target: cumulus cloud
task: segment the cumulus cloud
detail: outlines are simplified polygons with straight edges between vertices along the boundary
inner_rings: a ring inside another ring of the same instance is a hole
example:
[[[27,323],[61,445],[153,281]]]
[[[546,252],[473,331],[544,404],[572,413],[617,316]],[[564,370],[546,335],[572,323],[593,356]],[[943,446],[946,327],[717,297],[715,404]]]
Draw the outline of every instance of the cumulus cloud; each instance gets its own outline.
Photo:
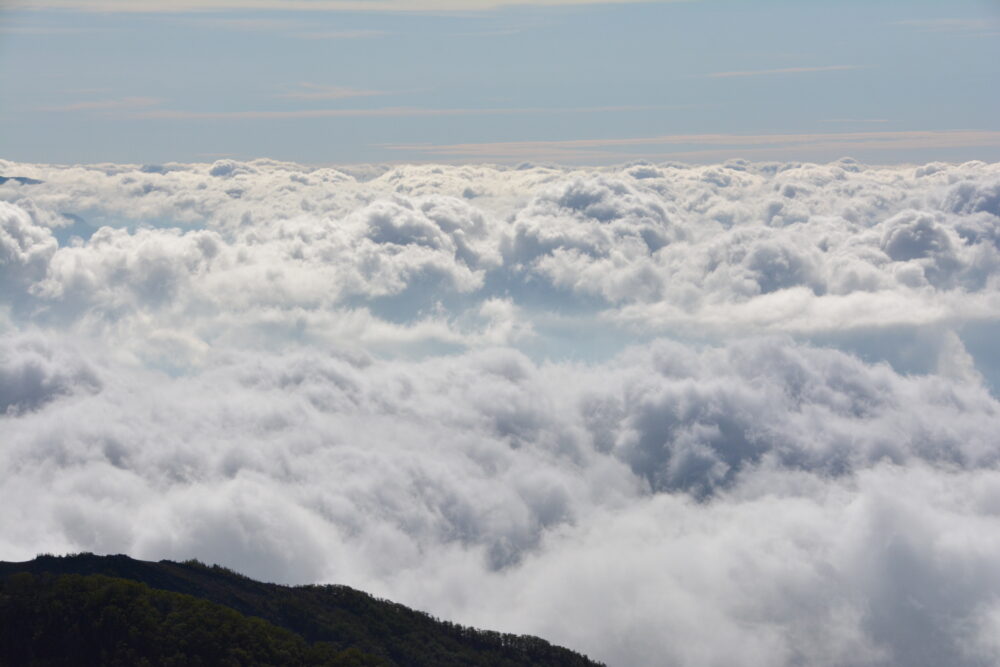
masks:
[[[631,327],[659,334],[679,328],[719,331],[718,308],[735,314],[742,327],[793,332],[976,319],[995,306],[995,270],[998,260],[996,191],[999,174],[994,164],[930,165],[920,168],[873,169],[846,160],[831,165],[730,163],[696,169],[670,164],[587,171],[552,168],[400,167],[364,175],[267,161],[244,163],[226,160],[207,165],[52,167],[19,164],[14,168],[46,182],[32,186],[4,185],[4,198],[63,239],[72,219],[87,235],[106,225],[161,244],[174,245],[173,235],[216,232],[221,259],[203,270],[216,295],[236,284],[241,296],[224,304],[245,303],[249,299],[294,303],[312,312],[365,304],[391,319],[431,312],[441,300],[450,310],[464,301],[512,296],[523,305],[574,304]],[[37,294],[59,295],[59,275],[52,275]],[[75,250],[62,244],[51,264],[60,268]],[[835,318],[816,317],[816,311],[836,313]]]
[[[34,224],[27,213],[22,209],[0,201],[0,277],[13,288],[16,284],[22,288],[43,276],[47,265],[57,248],[57,244],[50,230]]]
[[[33,180],[0,182],[0,520],[0,557],[17,560],[41,551],[126,552],[146,558],[201,558],[277,582],[345,582],[464,622],[545,636],[617,665],[979,665],[996,663],[1000,473],[997,337],[1000,308],[1000,166],[979,163],[873,168],[846,159],[828,165],[732,162],[701,168],[666,162],[599,169],[414,166],[315,169],[281,162],[221,160],[213,164],[47,166],[0,161],[0,172]]]
[[[71,350],[53,346],[45,338],[25,337],[4,338],[0,343],[0,412],[12,416],[40,408],[50,401],[76,392],[89,393],[99,390],[101,383],[94,369]]]
[[[1000,581],[993,557],[995,531],[980,529],[993,519],[1000,406],[978,383],[938,376],[906,377],[835,351],[767,339],[702,350],[672,342],[640,347],[600,366],[539,363],[505,348],[403,363],[365,356],[309,353],[232,358],[196,376],[169,377],[102,365],[99,392],[88,377],[62,377],[63,391],[76,397],[6,418],[4,514],[18,528],[3,538],[8,557],[28,557],[35,549],[125,551],[147,557],[207,557],[269,579],[284,581],[348,581],[451,615],[518,630],[541,632],[619,664],[788,663],[931,664],[909,660],[923,650],[960,664],[966,651],[993,650],[957,632],[984,619]],[[961,568],[974,568],[976,585],[950,579]],[[730,638],[723,646],[703,634],[708,626]]]

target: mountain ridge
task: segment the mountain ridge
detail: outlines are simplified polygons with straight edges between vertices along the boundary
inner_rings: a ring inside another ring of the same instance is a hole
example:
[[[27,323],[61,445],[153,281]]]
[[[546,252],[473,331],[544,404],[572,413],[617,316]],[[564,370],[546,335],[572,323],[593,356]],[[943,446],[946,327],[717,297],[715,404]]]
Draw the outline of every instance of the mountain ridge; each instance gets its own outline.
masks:
[[[160,595],[157,591],[194,598],[227,608],[252,620],[258,619],[289,632],[311,646],[324,645],[330,655],[354,650],[359,664],[406,665],[488,665],[502,667],[517,665],[585,666],[600,665],[578,653],[536,637],[479,630],[435,618],[427,614],[343,585],[286,586],[256,581],[224,567],[192,561],[141,561],[122,555],[100,556],[87,553],[67,556],[44,555],[21,563],[0,562],[0,616],[13,613],[10,600],[16,588],[35,586],[37,596],[72,588],[77,596],[101,596],[107,588],[132,597],[149,597],[157,604],[187,609],[194,603]],[[130,588],[118,580],[141,584],[150,590]],[[219,616],[222,612],[199,608],[199,613]],[[286,643],[292,641],[277,631],[274,635]],[[233,664],[273,664],[266,662],[237,662]],[[342,661],[322,664],[350,664]]]

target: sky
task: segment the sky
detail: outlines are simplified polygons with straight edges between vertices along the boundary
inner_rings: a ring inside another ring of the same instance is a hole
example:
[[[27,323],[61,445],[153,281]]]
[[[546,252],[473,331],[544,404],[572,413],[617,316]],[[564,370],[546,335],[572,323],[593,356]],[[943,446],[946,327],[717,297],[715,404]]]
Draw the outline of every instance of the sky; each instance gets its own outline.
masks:
[[[463,624],[542,637],[617,667],[988,666],[1000,664],[1000,183],[996,5],[970,2],[544,2],[421,0],[231,0],[163,2],[41,0],[3,4],[0,46],[0,561],[83,551],[217,563],[266,582],[347,584]]]
[[[202,161],[264,157],[314,164],[432,161],[517,163],[524,160],[604,164],[640,159],[710,162],[728,158],[829,160],[847,156],[875,163],[915,162],[924,157],[949,160],[994,159],[1000,154],[998,67],[1000,60],[1000,5],[985,0],[848,2],[726,1],[657,2],[444,2],[418,0],[333,2],[101,0],[36,0],[4,3],[0,12],[0,153],[9,159],[60,163]]]

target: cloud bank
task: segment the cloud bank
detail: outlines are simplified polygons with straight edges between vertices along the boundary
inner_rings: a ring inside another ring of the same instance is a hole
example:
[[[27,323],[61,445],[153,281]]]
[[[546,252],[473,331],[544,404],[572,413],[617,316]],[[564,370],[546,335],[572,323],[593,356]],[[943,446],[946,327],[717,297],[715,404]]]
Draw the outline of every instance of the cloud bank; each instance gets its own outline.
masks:
[[[21,560],[43,551],[125,552],[144,558],[201,558],[277,582],[345,582],[463,622],[544,636],[616,665],[988,665],[998,660],[1000,467],[997,346],[1000,312],[1000,165],[977,163],[877,168],[846,160],[824,165],[732,162],[704,167],[644,163],[604,169],[571,169],[542,165],[313,168],[279,162],[222,160],[212,164],[50,166],[1,162],[0,202],[0,411],[5,443],[0,450],[0,558]]]

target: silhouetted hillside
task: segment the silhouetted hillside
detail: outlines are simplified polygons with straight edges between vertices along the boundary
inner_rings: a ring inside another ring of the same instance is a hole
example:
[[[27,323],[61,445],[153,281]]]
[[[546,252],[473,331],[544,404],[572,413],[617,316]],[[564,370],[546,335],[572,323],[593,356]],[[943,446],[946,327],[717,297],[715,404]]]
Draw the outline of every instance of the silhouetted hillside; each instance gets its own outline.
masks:
[[[125,556],[80,555],[63,557],[42,556],[25,563],[0,563],[0,629],[3,664],[65,664],[69,655],[73,664],[240,664],[411,665],[570,666],[598,665],[581,655],[533,637],[478,630],[438,620],[425,614],[344,586],[310,586],[290,587],[258,582],[227,569],[191,561],[183,563],[138,561]]]

